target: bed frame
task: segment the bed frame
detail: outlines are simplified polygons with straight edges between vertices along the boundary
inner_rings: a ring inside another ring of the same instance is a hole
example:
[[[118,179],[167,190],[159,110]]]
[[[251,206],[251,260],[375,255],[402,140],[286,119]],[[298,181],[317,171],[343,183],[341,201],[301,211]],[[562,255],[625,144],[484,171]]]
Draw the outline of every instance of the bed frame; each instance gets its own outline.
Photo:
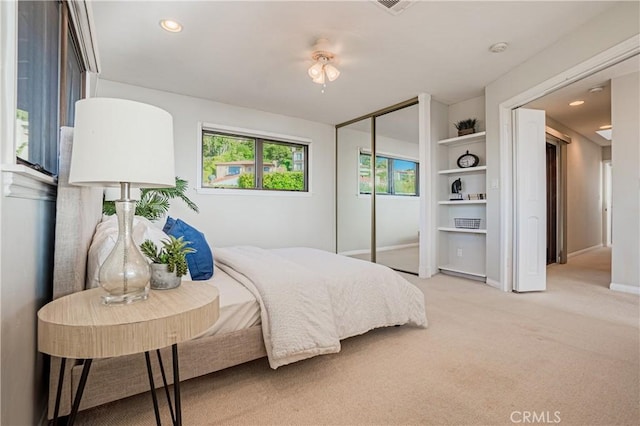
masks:
[[[102,189],[74,186],[68,183],[72,144],[73,128],[62,127],[61,137],[57,203],[53,295],[54,299],[85,289],[87,254],[95,229],[102,216]],[[180,354],[180,378],[186,380],[266,356],[260,325],[245,330],[215,335],[178,344]],[[82,410],[144,392],[149,391],[144,354],[138,354],[120,357],[94,360],[87,382],[80,408]],[[60,415],[69,415],[83,366],[81,360],[71,360],[66,365],[63,375],[64,379],[60,402]],[[61,363],[61,358],[51,357],[48,416],[50,420],[53,415]],[[152,357],[153,368],[156,373],[155,383],[162,385],[162,381],[156,359]],[[167,370],[167,379],[171,384],[173,376],[171,365],[164,365]],[[163,351],[163,356],[169,356],[168,348]]]

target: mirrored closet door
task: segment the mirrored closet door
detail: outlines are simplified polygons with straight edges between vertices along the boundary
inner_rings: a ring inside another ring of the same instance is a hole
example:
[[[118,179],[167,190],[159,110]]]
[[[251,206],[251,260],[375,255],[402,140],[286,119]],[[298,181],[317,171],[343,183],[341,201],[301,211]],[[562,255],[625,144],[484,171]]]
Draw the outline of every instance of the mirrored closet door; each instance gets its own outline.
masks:
[[[375,212],[376,248],[376,262],[398,270],[417,274],[419,269],[418,243],[419,233],[419,217],[420,211],[419,186],[418,104],[376,117],[376,208]]]
[[[367,118],[342,127],[337,129],[337,150],[336,154],[337,164],[336,170],[337,188],[337,252],[346,255],[370,261],[375,261],[372,256],[372,208],[370,195],[371,191],[370,167],[364,159],[362,153],[371,151],[372,134],[371,129],[372,118]]]
[[[336,126],[337,147],[336,152],[337,208],[337,252],[346,255],[386,265],[398,270],[417,274],[419,269],[418,242],[420,199],[419,177],[418,112],[417,98],[403,103]]]

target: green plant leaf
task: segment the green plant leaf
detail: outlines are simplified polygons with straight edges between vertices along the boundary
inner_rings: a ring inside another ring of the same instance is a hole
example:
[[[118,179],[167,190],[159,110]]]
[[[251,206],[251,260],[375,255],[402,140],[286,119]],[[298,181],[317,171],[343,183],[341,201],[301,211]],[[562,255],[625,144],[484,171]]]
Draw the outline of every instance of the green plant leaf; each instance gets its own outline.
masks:
[[[183,201],[194,212],[199,213],[199,207],[191,200],[185,194],[188,189],[188,181],[187,181],[176,176],[175,181],[175,187],[169,188],[141,188],[141,199],[137,202],[135,214],[146,218],[152,221],[157,220],[164,216],[168,212],[170,205],[170,201],[177,198]],[[103,201],[103,213],[106,215],[112,215],[116,213],[114,201]]]
[[[166,264],[169,272],[176,272],[176,276],[182,276],[186,274],[188,268],[186,260],[186,254],[197,252],[196,250],[188,246],[191,242],[185,241],[183,237],[176,238],[172,236],[162,240],[162,247],[158,250],[157,246],[150,240],[145,240],[140,246],[141,250],[153,263]]]

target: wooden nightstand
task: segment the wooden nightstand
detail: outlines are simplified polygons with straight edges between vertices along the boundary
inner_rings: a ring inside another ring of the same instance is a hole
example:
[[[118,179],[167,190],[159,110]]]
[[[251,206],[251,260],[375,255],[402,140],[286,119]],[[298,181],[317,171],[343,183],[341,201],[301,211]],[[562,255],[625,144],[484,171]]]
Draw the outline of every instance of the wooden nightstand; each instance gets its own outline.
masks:
[[[66,358],[84,359],[82,374],[74,400],[68,424],[72,425],[76,416],[93,359],[145,353],[147,367],[157,424],[161,425],[149,353],[156,349],[166,390],[167,386],[159,349],[172,346],[174,386],[175,414],[172,406],[168,389],[166,393],[174,424],[181,425],[181,409],[177,344],[193,338],[213,325],[219,316],[219,302],[217,289],[209,285],[187,281],[176,289],[151,291],[147,300],[125,305],[104,305],[101,301],[102,289],[98,288],[75,293],[55,300],[41,308],[38,313],[38,351],[62,358],[54,416],[54,425],[57,419]]]

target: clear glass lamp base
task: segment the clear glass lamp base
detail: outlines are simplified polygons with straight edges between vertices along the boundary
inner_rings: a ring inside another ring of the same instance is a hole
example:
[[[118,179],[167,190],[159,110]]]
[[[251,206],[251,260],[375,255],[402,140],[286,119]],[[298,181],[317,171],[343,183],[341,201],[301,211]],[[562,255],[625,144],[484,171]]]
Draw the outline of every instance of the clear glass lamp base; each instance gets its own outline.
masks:
[[[136,202],[131,200],[116,200],[116,205],[119,233],[115,246],[102,265],[99,272],[99,283],[106,294],[102,296],[102,303],[107,304],[126,304],[147,299],[150,285],[150,275],[149,264],[140,252],[132,237],[133,221]]]
[[[127,304],[147,299],[149,290],[148,288],[144,288],[134,292],[130,292],[125,294],[117,294],[113,293],[104,295],[102,297],[102,303],[111,305],[112,304]]]

